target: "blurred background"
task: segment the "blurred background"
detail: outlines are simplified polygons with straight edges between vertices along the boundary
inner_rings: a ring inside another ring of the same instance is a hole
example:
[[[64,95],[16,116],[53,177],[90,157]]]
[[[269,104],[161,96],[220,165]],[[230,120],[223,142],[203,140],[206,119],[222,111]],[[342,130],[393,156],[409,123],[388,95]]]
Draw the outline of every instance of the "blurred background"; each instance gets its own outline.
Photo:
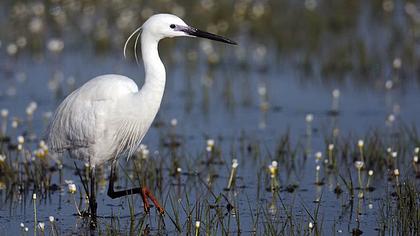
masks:
[[[7,56],[14,58],[29,57],[38,62],[51,60],[52,54],[75,53],[94,55],[99,58],[121,58],[121,48],[128,34],[152,14],[164,12],[175,14],[192,24],[212,32],[228,35],[238,40],[241,46],[235,49],[235,62],[248,66],[253,61],[278,64],[289,63],[299,68],[306,78],[321,78],[325,81],[344,81],[350,77],[353,82],[373,85],[378,80],[395,79],[397,74],[405,78],[394,82],[399,82],[415,78],[419,70],[417,60],[419,52],[416,43],[419,37],[420,13],[415,1],[384,0],[358,1],[344,0],[338,1],[318,0],[290,1],[285,0],[273,1],[253,1],[249,0],[223,1],[202,0],[198,1],[132,1],[128,0],[94,1],[59,0],[53,1],[14,1],[4,0],[1,5],[1,30],[3,70],[12,69],[11,62],[7,63]],[[213,53],[202,44],[199,52],[190,47],[184,50],[206,53],[210,63],[217,64],[225,60],[217,52]],[[166,49],[184,42],[165,43]],[[402,69],[400,74],[393,73],[395,69]]]
[[[61,100],[73,90],[95,76],[110,73],[123,74],[135,80],[140,87],[143,82],[144,74],[142,63],[136,64],[131,43],[127,59],[123,57],[123,46],[128,36],[150,16],[157,13],[171,13],[180,17],[191,26],[225,36],[237,42],[238,46],[227,45],[202,39],[180,38],[163,40],[160,44],[160,55],[166,67],[167,83],[161,109],[153,126],[143,141],[153,151],[160,151],[168,166],[172,156],[164,148],[168,143],[168,133],[177,133],[177,165],[195,170],[195,155],[205,153],[206,139],[214,138],[229,166],[232,158],[238,154],[245,190],[255,195],[257,173],[281,153],[288,142],[301,148],[310,136],[310,146],[297,156],[314,157],[315,151],[325,150],[326,137],[349,136],[359,138],[365,137],[377,130],[392,135],[399,132],[401,127],[420,127],[420,62],[420,3],[416,1],[392,0],[223,0],[157,0],[153,1],[131,0],[55,0],[33,1],[2,0],[0,4],[0,108],[4,125],[0,134],[6,129],[14,141],[21,134],[35,143],[41,139],[49,118]],[[281,177],[291,184],[300,183],[302,188],[312,188],[316,164],[312,162],[292,170],[287,161],[283,160],[287,174]],[[340,227],[346,223],[335,208],[343,202],[333,194],[334,182],[325,196],[327,207],[325,221],[325,228],[337,223]],[[15,228],[13,221],[31,220],[31,213],[8,213],[0,207],[0,216],[16,216],[4,229]],[[363,223],[367,232],[375,232],[377,212],[367,213]],[[63,221],[72,225],[74,209],[70,207],[64,211]],[[248,153],[241,156],[236,145],[249,142]],[[312,203],[314,191],[303,192],[301,200]],[[46,208],[43,215],[63,213],[59,210]],[[223,169],[220,173],[223,187],[228,174]],[[253,154],[262,158],[246,163]],[[248,205],[242,206],[247,217],[253,214],[248,212]],[[108,198],[105,212],[113,208]],[[305,218],[304,210],[300,205],[300,218]],[[352,166],[352,160],[341,167]],[[321,187],[317,185],[317,193],[321,194]],[[167,189],[161,195],[174,192]]]
[[[280,50],[284,53],[298,52],[302,54],[298,61],[306,71],[312,71],[311,63],[315,60],[320,64],[319,71],[324,75],[356,69],[359,73],[372,74],[371,70],[376,67],[385,67],[393,64],[388,58],[398,57],[414,70],[418,68],[413,63],[418,55],[415,49],[415,43],[418,38],[419,13],[415,1],[374,0],[370,1],[322,1],[316,0],[294,1],[220,1],[216,2],[211,0],[195,1],[125,1],[121,0],[103,1],[10,1],[6,0],[2,2],[1,22],[1,33],[4,47],[9,48],[8,53],[12,55],[23,51],[34,54],[43,54],[48,47],[48,42],[54,39],[64,41],[67,50],[81,44],[92,49],[96,53],[108,53],[120,48],[129,32],[139,25],[152,14],[163,12],[174,13],[189,22],[214,32],[225,33],[239,37],[246,43],[248,39],[256,43],[269,44],[272,52]],[[13,42],[20,50],[11,50]]]
[[[360,94],[365,101],[371,99],[372,93],[383,93],[394,89],[398,100],[414,89],[417,93],[420,69],[419,64],[420,10],[416,1],[383,0],[361,1],[344,0],[264,1],[239,0],[235,1],[215,1],[211,0],[189,1],[132,1],[128,0],[96,1],[57,0],[49,1],[19,1],[3,0],[0,7],[0,106],[17,110],[32,100],[47,106],[44,110],[53,110],[56,104],[49,104],[52,97],[60,99],[85,81],[97,75],[107,73],[120,73],[130,76],[141,84],[143,76],[142,66],[137,67],[131,57],[126,60],[122,55],[122,47],[129,34],[152,14],[164,12],[176,14],[191,25],[232,38],[239,42],[239,46],[231,47],[208,41],[187,39],[165,40],[161,43],[161,56],[167,66],[169,93],[178,94],[167,98],[165,102],[182,98],[183,102],[175,103],[189,113],[199,104],[202,109],[208,109],[212,99],[224,98],[216,102],[218,106],[223,104],[230,109],[236,106],[269,105],[277,111],[284,107],[293,109],[301,106],[304,111],[313,99],[304,99],[312,93],[318,98],[329,95],[333,89],[364,91],[370,94]],[[383,116],[400,111],[400,101],[392,101]],[[291,97],[286,96],[290,89],[296,89]],[[307,108],[315,108],[317,104],[312,104]]]

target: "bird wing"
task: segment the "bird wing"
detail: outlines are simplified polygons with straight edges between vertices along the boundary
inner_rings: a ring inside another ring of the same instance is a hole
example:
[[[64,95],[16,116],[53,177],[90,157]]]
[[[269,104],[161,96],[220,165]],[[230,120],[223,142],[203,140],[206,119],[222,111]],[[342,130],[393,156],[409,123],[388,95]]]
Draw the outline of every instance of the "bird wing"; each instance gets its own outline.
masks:
[[[83,95],[81,92],[81,87],[72,93],[68,97],[67,96],[59,106],[54,114],[51,122],[48,128],[48,145],[51,150],[55,152],[62,152],[67,149],[73,149],[87,147],[91,144],[93,144],[95,139],[94,129],[95,125],[95,114],[93,101],[82,99]]]
[[[97,77],[91,80],[65,98],[59,106],[54,114],[47,130],[48,147],[54,152],[64,152],[62,151],[83,148],[88,148],[101,138],[101,131],[106,129],[104,120],[107,112],[115,106],[115,101],[121,97],[128,94],[133,93],[138,91],[137,85],[130,79],[126,77],[117,75],[107,75]],[[91,156],[95,153],[89,153]]]

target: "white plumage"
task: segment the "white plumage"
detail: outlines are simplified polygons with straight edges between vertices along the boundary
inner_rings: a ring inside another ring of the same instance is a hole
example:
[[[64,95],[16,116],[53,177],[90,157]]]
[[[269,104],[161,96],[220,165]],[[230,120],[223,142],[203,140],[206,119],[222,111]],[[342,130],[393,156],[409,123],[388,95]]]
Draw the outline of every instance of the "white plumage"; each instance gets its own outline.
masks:
[[[159,57],[158,50],[158,43],[162,38],[179,36],[202,37],[233,44],[237,44],[228,39],[190,27],[182,20],[176,16],[168,14],[158,14],[151,17],[128,38],[127,42],[137,33],[135,48],[142,28],[141,37],[141,48],[145,71],[145,83],[139,91],[136,83],[127,77],[113,74],[99,76],[89,81],[69,95],[59,106],[53,116],[47,132],[48,146],[54,152],[60,153],[68,150],[72,157],[87,161],[94,167],[123,155],[131,155],[137,148],[149,128],[159,109],[164,91],[166,76],[165,69]]]
[[[158,109],[160,103],[160,99],[151,100],[147,103],[135,101],[145,101],[144,93],[138,93],[138,88],[134,81],[124,76],[111,74],[99,76],[89,81],[81,87],[69,95],[60,105],[54,115],[50,126],[48,139],[50,149],[57,152],[61,152],[65,150],[69,150],[72,157],[87,161],[90,160],[93,166],[99,165],[108,160],[121,154],[132,154],[135,150],[144,136],[152,121]]]
[[[141,194],[145,212],[149,212],[150,206],[146,198],[151,199],[159,213],[164,214],[164,209],[145,186],[124,190],[114,191],[114,181],[117,158],[124,155],[130,157],[139,145],[154,119],[159,109],[164,91],[166,76],[166,72],[158,53],[158,42],[165,37],[186,36],[207,38],[232,44],[237,44],[226,38],[196,29],[187,25],[179,18],[173,15],[165,14],[159,14],[151,17],[127,39],[124,49],[124,56],[127,44],[133,36],[137,34],[134,47],[135,51],[141,30],[141,48],[145,71],[145,83],[139,91],[134,81],[125,76],[112,74],[99,76],[89,81],[65,98],[54,113],[47,132],[48,146],[52,152],[61,153],[68,150],[71,156],[90,163],[90,191],[85,189],[89,197],[90,224],[92,229],[96,227],[96,213],[97,209],[96,194],[95,167],[108,161],[112,161],[108,190],[108,196],[116,198],[132,194]]]

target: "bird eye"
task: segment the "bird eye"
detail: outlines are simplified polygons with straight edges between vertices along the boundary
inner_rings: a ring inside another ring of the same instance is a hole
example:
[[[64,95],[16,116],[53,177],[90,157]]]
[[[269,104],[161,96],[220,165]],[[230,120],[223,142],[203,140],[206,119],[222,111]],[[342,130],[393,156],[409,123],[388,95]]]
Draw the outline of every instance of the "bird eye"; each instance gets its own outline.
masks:
[[[170,28],[174,29],[176,27],[174,26],[176,25],[172,24],[171,23]]]

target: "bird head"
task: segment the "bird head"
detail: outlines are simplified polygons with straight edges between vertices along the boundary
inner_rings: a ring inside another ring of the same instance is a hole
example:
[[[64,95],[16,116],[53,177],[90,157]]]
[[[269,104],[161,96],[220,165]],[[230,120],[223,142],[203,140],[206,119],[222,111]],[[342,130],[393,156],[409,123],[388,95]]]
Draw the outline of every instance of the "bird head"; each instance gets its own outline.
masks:
[[[200,37],[222,42],[230,44],[237,44],[237,43],[227,38],[207,32],[198,29],[190,26],[186,24],[183,20],[178,17],[174,15],[168,14],[157,14],[152,16],[142,25],[143,33],[148,33],[154,36],[158,40],[169,37],[169,38],[182,36],[193,37]]]

